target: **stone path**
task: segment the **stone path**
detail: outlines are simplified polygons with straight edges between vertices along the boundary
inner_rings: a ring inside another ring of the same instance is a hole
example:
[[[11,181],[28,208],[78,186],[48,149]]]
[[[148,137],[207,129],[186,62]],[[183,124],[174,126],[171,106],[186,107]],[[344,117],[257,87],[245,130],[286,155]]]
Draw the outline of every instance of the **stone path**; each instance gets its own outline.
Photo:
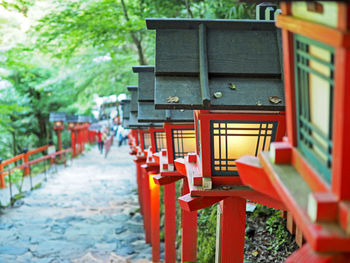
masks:
[[[98,152],[96,147],[75,160],[72,166],[62,170],[55,174],[49,176],[48,181],[39,189],[33,191],[13,208],[6,209],[0,217],[0,262],[38,262],[42,263],[57,262],[71,262],[75,263],[90,262],[126,262],[120,256],[128,259],[132,262],[149,262],[140,259],[151,259],[151,247],[144,242],[144,235],[141,217],[137,200],[135,172],[135,167],[128,153],[129,149],[125,146],[119,147],[113,146],[106,160]]]

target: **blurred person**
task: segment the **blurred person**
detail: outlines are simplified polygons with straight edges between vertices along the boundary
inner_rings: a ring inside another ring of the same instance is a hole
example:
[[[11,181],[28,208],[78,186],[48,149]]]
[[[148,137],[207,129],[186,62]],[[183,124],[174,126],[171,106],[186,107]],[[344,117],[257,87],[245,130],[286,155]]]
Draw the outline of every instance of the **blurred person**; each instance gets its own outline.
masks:
[[[103,150],[103,144],[104,144],[102,140],[102,131],[100,130],[98,130],[97,137],[97,142],[98,148],[101,154],[102,154]]]

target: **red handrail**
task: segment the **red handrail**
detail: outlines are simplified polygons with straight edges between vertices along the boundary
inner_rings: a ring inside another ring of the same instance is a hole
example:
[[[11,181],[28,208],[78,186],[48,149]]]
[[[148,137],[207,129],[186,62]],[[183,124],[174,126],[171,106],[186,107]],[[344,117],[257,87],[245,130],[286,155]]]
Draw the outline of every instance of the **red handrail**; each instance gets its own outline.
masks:
[[[56,156],[64,153],[72,151],[72,149],[71,148],[63,150],[50,154],[37,158],[33,160],[29,161],[29,156],[30,156],[37,153],[45,151],[50,146],[46,145],[21,154],[6,160],[1,163],[0,164],[0,186],[1,188],[5,188],[5,179],[4,179],[6,175],[13,170],[18,169],[25,169],[25,175],[28,175],[29,173],[30,166],[48,159],[52,159]],[[23,160],[21,164],[14,167],[6,170],[4,172],[4,167],[19,160]]]

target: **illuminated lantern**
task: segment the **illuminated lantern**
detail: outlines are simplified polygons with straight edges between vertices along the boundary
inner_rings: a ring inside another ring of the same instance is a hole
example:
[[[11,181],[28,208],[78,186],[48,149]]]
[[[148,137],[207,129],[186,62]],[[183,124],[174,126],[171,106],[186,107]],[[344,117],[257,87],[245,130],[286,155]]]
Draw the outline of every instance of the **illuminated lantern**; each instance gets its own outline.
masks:
[[[88,116],[80,115],[78,115],[77,118],[77,124],[74,128],[77,132],[77,142],[79,146],[79,151],[80,153],[84,151],[85,145],[85,144],[87,141],[87,135],[89,126],[88,121]]]
[[[247,156],[237,160],[239,172],[244,183],[268,195],[277,192],[301,231],[307,243],[288,258],[286,262],[349,262],[350,254],[350,165],[348,151],[350,144],[348,133],[350,118],[349,105],[350,101],[349,84],[350,47],[348,43],[349,29],[350,5],[345,3],[314,1],[316,2],[299,2],[281,3],[282,15],[277,17],[276,25],[282,29],[284,74],[286,101],[287,136],[283,142],[272,144],[269,152],[264,152],[257,158]],[[263,187],[250,176],[251,170],[258,170],[262,180],[268,183]]]
[[[176,197],[174,181],[185,178],[179,172],[174,169],[174,160],[177,158],[182,158],[188,153],[195,152],[195,145],[196,145],[193,121],[193,110],[155,110],[154,103],[154,67],[150,66],[133,67],[133,71],[139,73],[138,122],[163,122],[165,132],[155,132],[155,153],[153,156],[160,168],[159,174],[153,177],[155,182],[160,185],[164,185],[165,233],[165,262],[175,262],[176,257],[175,250],[176,222],[175,224],[176,212],[175,203]],[[196,221],[197,213],[184,211],[182,218],[184,227],[191,231],[183,234],[183,250],[187,254],[187,258],[194,256],[190,255],[194,249],[195,239],[192,233],[196,231]],[[159,230],[159,225],[153,226],[152,231],[156,237],[155,229]],[[159,233],[158,233],[156,246],[159,246]],[[157,258],[152,259],[157,261]],[[154,244],[152,246],[154,250]]]
[[[283,208],[283,204],[274,198],[262,194],[242,184],[236,165],[236,160],[247,153],[256,155],[260,150],[269,149],[270,142],[281,140],[285,134],[284,111],[284,96],[282,79],[280,37],[273,22],[246,20],[214,20],[146,19],[148,29],[156,29],[155,109],[195,109],[194,120],[196,135],[196,152],[182,159],[175,160],[176,169],[188,178],[189,193],[179,199],[181,207],[188,211],[195,211],[209,206],[222,200],[221,245],[221,262],[243,262],[246,199],[256,201],[277,208]],[[195,252],[183,261],[196,262]]]
[[[138,117],[139,113],[138,108],[138,95],[139,89],[135,86],[128,86],[128,90],[131,95],[130,109],[129,128],[138,129],[138,135],[139,145],[137,148],[137,152],[135,162],[137,166],[137,180],[138,184],[139,200],[142,212],[144,216],[145,238],[147,243],[152,243],[153,250],[152,251],[154,260],[159,262],[159,242],[154,242],[154,237],[156,236],[151,228],[151,217],[152,213],[151,198],[149,179],[150,175],[158,173],[160,167],[155,163],[152,155],[155,148],[155,136],[156,132],[164,132],[164,130],[156,127],[160,127],[163,124],[155,123],[145,123],[139,122]]]
[[[58,151],[61,151],[62,149],[61,131],[64,129],[64,123],[66,120],[66,114],[64,113],[55,113],[51,112],[49,117],[49,121],[54,123],[54,128],[53,128],[56,132],[57,133]],[[60,159],[62,159],[62,155],[60,153]]]
[[[83,151],[85,147],[85,143],[89,142],[88,141],[88,130],[90,126],[90,117],[85,115],[79,115],[78,117],[78,121],[80,129],[79,128],[80,138],[80,143],[82,151]]]
[[[77,140],[77,132],[76,128],[77,126],[78,116],[74,115],[68,115],[66,116],[66,120],[68,123],[68,128],[71,132],[71,141],[72,153],[73,157],[77,155],[78,151],[77,146],[76,148]]]
[[[121,124],[123,128],[128,129],[129,129],[130,108],[130,100],[128,99],[123,99],[120,104],[121,108],[122,122]],[[138,130],[136,129],[132,129],[128,136],[130,148],[131,151],[130,152],[131,155],[136,155],[137,153],[137,145],[138,147],[140,141],[139,138]]]

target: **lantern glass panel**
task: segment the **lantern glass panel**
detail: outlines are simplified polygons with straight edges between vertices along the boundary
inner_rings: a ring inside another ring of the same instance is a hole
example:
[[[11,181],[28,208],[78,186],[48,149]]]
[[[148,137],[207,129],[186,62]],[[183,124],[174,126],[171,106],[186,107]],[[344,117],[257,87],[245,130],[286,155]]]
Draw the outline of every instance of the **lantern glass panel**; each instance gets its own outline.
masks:
[[[166,133],[164,132],[155,132],[155,140],[156,148],[156,152],[160,152],[162,149],[166,149]]]
[[[141,143],[141,132],[139,131],[137,131],[137,137],[139,146]]]
[[[201,151],[200,136],[200,122],[201,121],[197,120],[197,139],[198,151],[198,155],[201,156]]]
[[[183,158],[189,153],[195,152],[196,150],[196,144],[195,131],[192,129],[173,129],[172,131],[173,145],[174,159],[179,158]]]
[[[238,175],[235,160],[245,155],[256,155],[261,151],[268,151],[270,144],[275,138],[277,127],[277,121],[221,121],[211,120],[211,149],[212,171],[212,176],[223,176],[227,175],[231,176]]]
[[[298,146],[301,150],[302,154],[310,161],[328,182],[332,181],[330,173],[332,162],[332,126],[334,75],[334,51],[331,47],[305,37],[299,35],[295,35],[295,62],[296,87],[298,126]]]
[[[146,132],[144,133],[143,134],[144,150],[147,150],[151,145],[151,136],[149,132]]]
[[[54,126],[59,127],[63,125],[63,122],[61,121],[55,121],[54,124]]]

